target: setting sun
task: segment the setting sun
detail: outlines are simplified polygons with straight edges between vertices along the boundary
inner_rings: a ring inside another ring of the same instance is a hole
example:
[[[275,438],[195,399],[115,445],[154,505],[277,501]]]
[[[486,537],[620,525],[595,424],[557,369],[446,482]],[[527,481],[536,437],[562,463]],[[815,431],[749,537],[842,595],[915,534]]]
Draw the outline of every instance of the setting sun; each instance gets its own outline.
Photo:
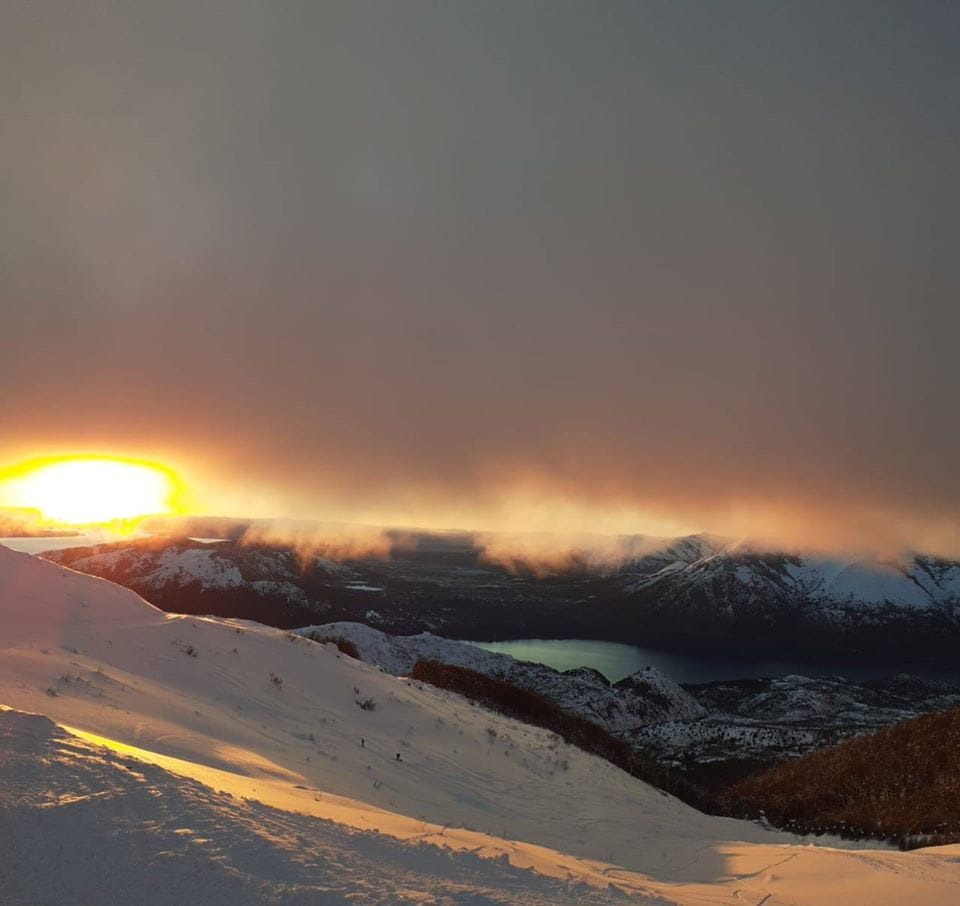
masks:
[[[35,461],[0,472],[0,500],[4,505],[38,510],[46,520],[78,524],[105,523],[174,511],[180,482],[169,468],[145,461],[103,457],[86,456]]]

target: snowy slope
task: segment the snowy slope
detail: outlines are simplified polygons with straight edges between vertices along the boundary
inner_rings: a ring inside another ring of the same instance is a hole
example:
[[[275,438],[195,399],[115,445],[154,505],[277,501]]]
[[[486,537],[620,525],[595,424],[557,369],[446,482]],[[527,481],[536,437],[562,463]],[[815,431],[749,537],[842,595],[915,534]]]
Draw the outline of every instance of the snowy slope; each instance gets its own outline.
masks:
[[[0,893],[5,906],[35,906],[39,904],[149,903],[153,906],[272,904],[312,906],[319,903],[486,902],[547,905],[572,900],[586,904],[612,901],[597,885],[564,881],[511,866],[508,861],[352,828],[330,820],[269,807],[256,800],[236,797],[157,766],[72,736],[44,717],[12,711],[0,712],[0,770],[3,780],[0,796]]]
[[[333,884],[357,849],[365,860],[354,877],[368,876],[380,901],[463,902],[581,902],[583,884],[598,892],[612,882],[619,890],[681,903],[725,903],[735,896],[754,902],[858,902],[849,892],[860,891],[860,902],[946,902],[957,881],[958,849],[906,854],[861,849],[857,852],[799,847],[796,838],[737,821],[707,817],[541,731],[474,708],[456,696],[399,679],[323,646],[254,624],[164,615],[127,590],[0,548],[0,703],[85,733],[81,744],[36,718],[4,718],[0,747],[4,776],[0,876],[9,903],[100,902],[95,889],[70,900],[71,884],[93,872],[84,837],[105,847],[100,874],[115,900],[143,901],[163,869],[199,901],[225,901],[218,884],[229,873],[233,902],[310,901],[305,884]],[[486,892],[451,889],[463,872]],[[344,827],[380,833],[357,840]],[[309,880],[312,853],[322,867]],[[367,697],[376,701],[373,711],[357,707]],[[348,898],[332,889],[329,903]],[[51,761],[38,773],[39,755]],[[535,880],[516,870],[534,869]]]

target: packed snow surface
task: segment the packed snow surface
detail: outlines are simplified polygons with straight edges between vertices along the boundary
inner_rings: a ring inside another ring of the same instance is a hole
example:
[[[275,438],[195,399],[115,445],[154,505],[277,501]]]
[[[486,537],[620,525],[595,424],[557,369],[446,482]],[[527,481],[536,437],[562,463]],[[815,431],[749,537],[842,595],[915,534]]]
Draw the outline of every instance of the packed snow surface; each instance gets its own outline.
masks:
[[[127,589],[0,547],[0,703],[14,709],[0,718],[0,900],[7,904],[133,902],[285,903],[390,902],[455,903],[671,902],[682,903],[941,903],[955,901],[960,890],[960,847],[903,853],[825,841],[839,848],[826,848],[745,822],[705,816],[544,731],[486,712],[451,694],[396,677],[316,643],[256,624],[164,614]]]

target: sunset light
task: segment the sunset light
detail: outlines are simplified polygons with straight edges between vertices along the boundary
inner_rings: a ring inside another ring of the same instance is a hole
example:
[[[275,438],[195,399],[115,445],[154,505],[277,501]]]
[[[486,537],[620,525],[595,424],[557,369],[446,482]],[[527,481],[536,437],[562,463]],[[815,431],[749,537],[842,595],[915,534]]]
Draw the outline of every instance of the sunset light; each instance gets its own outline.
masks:
[[[148,515],[175,512],[180,485],[179,479],[170,469],[150,462],[106,457],[85,456],[34,461],[0,472],[0,501],[3,505],[39,510],[45,520],[78,524],[101,524]]]

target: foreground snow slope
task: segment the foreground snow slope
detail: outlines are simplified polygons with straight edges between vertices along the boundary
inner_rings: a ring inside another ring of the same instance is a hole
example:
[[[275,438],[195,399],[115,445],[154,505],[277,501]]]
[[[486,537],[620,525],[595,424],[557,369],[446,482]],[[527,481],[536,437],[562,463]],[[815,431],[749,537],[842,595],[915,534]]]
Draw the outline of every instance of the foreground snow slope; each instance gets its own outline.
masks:
[[[406,842],[375,832],[356,831],[332,821],[275,809],[256,801],[239,799],[160,768],[73,737],[42,716],[0,711],[0,770],[3,778],[0,813],[0,900],[5,904],[93,904],[122,902],[169,906],[198,902],[211,906],[282,903],[288,906],[343,903],[460,902],[550,905],[572,899],[586,904],[610,902],[607,892],[583,883],[573,885],[470,852],[460,852],[413,840]]]
[[[91,839],[113,840],[121,828],[135,833],[126,850],[106,853],[155,866],[162,853],[174,870],[189,873],[197,853],[249,879],[234,889],[233,902],[267,902],[271,884],[311,884],[300,851],[333,853],[340,846],[374,853],[371,875],[413,876],[421,856],[401,847],[426,842],[446,849],[446,877],[459,876],[468,851],[500,863],[477,871],[478,885],[517,892],[531,867],[528,902],[581,900],[582,889],[549,887],[557,881],[590,886],[596,896],[612,881],[620,891],[684,903],[724,902],[733,896],[770,902],[947,902],[960,891],[956,848],[909,854],[863,850],[852,852],[797,846],[790,835],[769,833],[752,824],[705,816],[546,733],[483,711],[450,694],[393,677],[323,646],[254,624],[165,615],[128,590],[0,547],[0,702],[87,733],[82,743],[25,717],[0,738],[0,777],[22,778],[4,789],[2,839],[35,840],[48,868],[38,868],[37,855],[0,848],[0,884],[16,893],[2,902],[45,902],[47,894],[13,887],[29,875],[46,890],[71,869],[57,854],[71,849],[77,810],[91,810]],[[423,882],[434,902],[469,902],[474,895],[428,880],[425,868]],[[49,772],[34,775],[16,752],[52,759]],[[216,888],[216,870],[196,878],[199,899]],[[201,840],[196,846],[167,846],[178,828]],[[354,838],[342,825],[394,838]],[[127,781],[139,771],[155,794]],[[153,764],[129,771],[132,757]],[[302,816],[335,820],[340,830]],[[82,876],[85,863],[68,863]],[[505,892],[491,900],[511,903]],[[333,883],[320,872],[316,884]]]

